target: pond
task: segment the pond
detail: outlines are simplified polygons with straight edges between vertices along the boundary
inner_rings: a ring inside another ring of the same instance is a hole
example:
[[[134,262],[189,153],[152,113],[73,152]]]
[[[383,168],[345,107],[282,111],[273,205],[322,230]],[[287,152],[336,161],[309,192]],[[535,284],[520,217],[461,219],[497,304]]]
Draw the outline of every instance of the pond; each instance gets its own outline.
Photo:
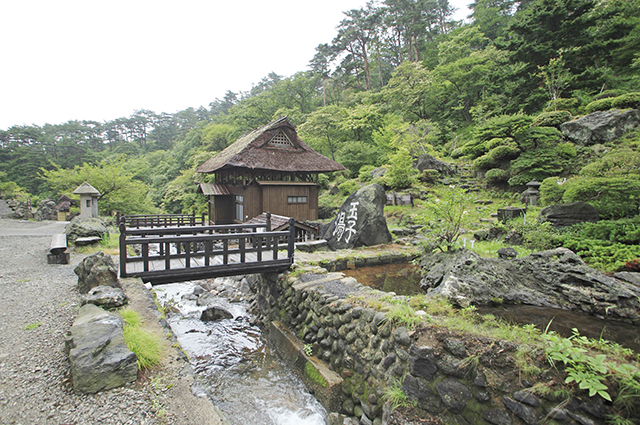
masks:
[[[482,314],[491,314],[518,325],[533,324],[543,332],[551,321],[550,329],[565,337],[572,336],[572,328],[577,328],[582,335],[597,339],[601,338],[616,342],[621,345],[640,353],[640,327],[623,322],[596,317],[582,312],[525,305],[503,305],[496,307],[478,306],[478,312]],[[394,264],[357,268],[342,271],[345,275],[353,277],[361,284],[386,292],[394,292],[399,295],[405,295],[409,296],[425,293],[420,287],[420,270],[419,266],[409,263]]]
[[[420,286],[421,275],[419,266],[409,263],[396,263],[384,265],[364,267],[360,268],[343,270],[342,272],[347,276],[355,278],[361,284],[386,292],[394,292],[399,295],[405,295],[409,296],[424,293]]]

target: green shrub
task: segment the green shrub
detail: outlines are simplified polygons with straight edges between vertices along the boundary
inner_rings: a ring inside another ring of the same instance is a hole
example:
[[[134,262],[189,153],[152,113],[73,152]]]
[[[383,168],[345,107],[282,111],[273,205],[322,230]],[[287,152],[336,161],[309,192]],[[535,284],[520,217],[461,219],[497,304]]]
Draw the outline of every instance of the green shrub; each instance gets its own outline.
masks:
[[[612,98],[620,96],[626,94],[626,90],[616,89],[611,89],[613,90],[608,90],[601,93],[597,95],[593,98],[594,101],[597,100],[608,98]]]
[[[478,170],[490,168],[494,166],[495,165],[494,160],[488,153],[477,158],[473,161],[473,167]]]
[[[491,118],[476,129],[475,134],[476,139],[484,141],[499,137],[499,138],[512,137],[520,130],[524,128],[528,128],[533,121],[533,117],[519,113],[521,114],[507,115],[502,115]]]
[[[515,135],[515,139],[518,147],[523,151],[533,148],[537,149],[543,147],[549,147],[557,145],[562,139],[562,134],[556,127],[532,127],[519,130]]]
[[[434,169],[424,169],[421,178],[421,181],[428,183],[434,183],[440,176],[440,172]]]
[[[630,93],[626,94],[613,98],[611,104],[613,108],[626,109],[630,108],[637,109],[640,107],[640,92]]]
[[[355,192],[359,189],[359,185],[357,181],[353,180],[348,180],[338,185],[339,190],[342,195],[347,195],[347,196]]]
[[[603,220],[595,223],[584,223],[574,226],[576,234],[581,238],[590,239],[597,239],[613,243],[617,243],[629,245],[640,245],[640,215],[629,219],[611,220],[607,221]]]
[[[510,145],[506,145],[498,146],[490,150],[488,154],[495,162],[497,162],[508,160],[515,158],[520,154],[520,149],[514,144]]]
[[[559,99],[552,100],[547,108],[548,111],[569,111],[573,113],[577,112],[577,110],[581,103],[579,99],[573,98],[566,99],[564,98],[557,98]]]
[[[361,182],[368,182],[372,180],[372,172],[376,167],[372,165],[365,165],[360,168],[358,178]]]
[[[603,98],[605,99],[600,99],[592,102],[588,104],[585,108],[586,112],[590,114],[597,111],[604,111],[612,109],[612,100],[615,98]]]
[[[563,111],[558,111],[544,112],[538,115],[533,122],[531,126],[544,127],[557,127],[561,124],[568,121],[572,119],[572,114],[568,111],[561,110]]]
[[[605,272],[616,272],[624,269],[626,263],[632,260],[640,258],[640,245],[628,245],[597,239],[585,239],[579,236],[577,237],[572,236],[563,238],[562,245],[578,254],[582,259],[592,267]]]
[[[563,180],[557,177],[548,177],[542,181],[539,189],[540,193],[540,204],[543,206],[547,206],[555,204],[561,203],[565,188],[563,184],[558,184]]]
[[[567,180],[566,187],[563,197],[563,202],[574,202],[581,201],[588,202],[598,210],[601,218],[608,219],[615,219],[627,217],[632,217],[638,214],[640,205],[640,175],[636,174],[631,176],[599,177],[593,177],[579,176]]]
[[[508,172],[502,169],[494,168],[487,171],[485,175],[485,179],[488,185],[497,185],[506,183],[509,177]]]

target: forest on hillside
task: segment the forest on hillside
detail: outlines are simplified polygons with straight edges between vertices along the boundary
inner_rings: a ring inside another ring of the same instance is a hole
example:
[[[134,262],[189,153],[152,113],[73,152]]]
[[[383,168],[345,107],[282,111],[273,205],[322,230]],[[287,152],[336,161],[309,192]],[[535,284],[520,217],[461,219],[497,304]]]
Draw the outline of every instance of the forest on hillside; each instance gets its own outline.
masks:
[[[465,164],[480,172],[488,188],[519,194],[530,179],[567,178],[561,191],[549,184],[542,186],[542,202],[585,200],[592,202],[604,218],[621,219],[637,217],[640,200],[640,135],[637,129],[605,146],[580,146],[564,139],[556,124],[597,110],[639,108],[640,97],[640,0],[475,0],[469,24],[452,20],[452,9],[447,0],[387,0],[367,3],[363,8],[346,11],[333,39],[319,46],[307,69],[288,77],[270,73],[244,93],[227,92],[223,99],[214,99],[207,108],[189,108],[172,114],[139,109],[133,115],[106,122],[77,121],[39,126],[16,126],[0,131],[0,195],[37,201],[69,194],[85,180],[102,192],[100,203],[102,213],[205,212],[205,197],[196,194],[196,182],[206,178],[193,172],[197,166],[246,132],[285,115],[295,124],[302,139],[318,151],[344,165],[350,173],[330,178],[354,179],[367,170],[383,166],[390,170],[384,184],[389,189],[410,189],[417,176],[404,172],[414,157],[427,153],[446,161]]]

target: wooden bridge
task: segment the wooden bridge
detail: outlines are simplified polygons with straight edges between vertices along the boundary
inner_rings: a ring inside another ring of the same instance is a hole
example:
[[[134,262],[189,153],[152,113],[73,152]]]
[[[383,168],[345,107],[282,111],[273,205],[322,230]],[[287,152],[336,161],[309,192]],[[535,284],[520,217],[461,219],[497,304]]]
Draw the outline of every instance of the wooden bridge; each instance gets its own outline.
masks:
[[[293,263],[295,236],[294,220],[290,218],[288,231],[271,231],[270,215],[264,224],[204,225],[204,217],[199,225],[193,225],[196,216],[182,215],[150,216],[123,216],[119,218],[120,240],[120,278],[139,277],[144,281],[157,284],[254,273],[280,272],[289,268]]]

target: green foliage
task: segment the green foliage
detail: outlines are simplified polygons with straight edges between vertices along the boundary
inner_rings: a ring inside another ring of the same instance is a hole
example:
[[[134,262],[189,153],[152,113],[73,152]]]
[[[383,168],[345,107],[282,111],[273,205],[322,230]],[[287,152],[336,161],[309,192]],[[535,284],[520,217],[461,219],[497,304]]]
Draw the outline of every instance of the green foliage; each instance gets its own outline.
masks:
[[[373,177],[372,176],[372,171],[377,168],[376,167],[372,165],[365,165],[360,168],[358,175],[358,179],[363,183],[371,181]]]
[[[632,92],[634,93],[629,93],[613,98],[611,104],[612,108],[625,109],[636,109],[640,107],[640,92]]]
[[[620,351],[619,347],[601,340],[593,340],[579,334],[578,330],[574,328],[570,337],[563,338],[552,332],[543,334],[546,355],[551,365],[561,361],[565,367],[566,376],[565,383],[569,384],[576,383],[581,390],[587,390],[590,397],[597,395],[608,401],[613,402],[615,408],[619,409],[628,418],[633,418],[638,412],[640,397],[640,370],[636,365],[622,361],[609,355],[591,351],[594,349],[614,354]],[[614,391],[618,393],[613,400]],[[625,352],[622,356],[630,354]]]
[[[548,111],[560,112],[567,111],[572,114],[576,114],[580,105],[580,100],[576,98],[559,98],[549,102],[549,104],[545,110]]]
[[[453,249],[460,235],[461,227],[466,217],[473,201],[470,195],[458,188],[451,188],[451,190],[440,193],[438,198],[429,201],[425,206],[425,213],[417,217],[418,223],[423,224],[427,230],[427,239],[431,248],[443,251]]]
[[[531,126],[544,127],[557,127],[561,124],[570,120],[571,120],[572,116],[571,112],[564,110],[556,110],[558,111],[544,112],[538,115],[533,122]]]
[[[21,197],[27,197],[26,189],[21,187],[13,181],[8,181],[7,173],[0,170],[0,197],[7,199],[15,199]]]
[[[579,336],[577,329],[573,328],[574,335],[569,338],[562,338],[552,333],[545,334],[543,338],[547,341],[546,352],[547,357],[552,365],[557,361],[561,361],[565,366],[567,377],[564,383],[570,383],[574,382],[578,384],[579,388],[588,390],[590,398],[597,394],[608,401],[612,401],[611,397],[607,391],[608,387],[604,383],[608,369],[606,362],[606,355],[602,354],[598,354],[594,356],[587,355],[587,350],[579,344],[574,345],[572,341],[573,337]]]
[[[71,192],[84,182],[88,182],[100,192],[99,203],[100,212],[107,214],[118,212],[125,214],[151,213],[156,211],[148,195],[150,189],[148,185],[133,177],[133,172],[128,165],[126,157],[120,156],[113,159],[105,159],[97,165],[85,164],[69,169],[57,167],[51,170],[41,169],[41,173],[51,187],[59,193],[65,194],[72,198],[76,196]]]
[[[506,115],[500,115],[487,120],[487,122],[477,127],[475,133],[475,139],[485,141],[496,137],[505,138],[509,137],[513,138],[520,130],[529,128],[534,119],[529,115],[518,113],[520,114]]]
[[[404,326],[408,329],[413,329],[421,320],[421,318],[415,314],[415,310],[406,304],[400,304],[392,307],[386,314],[387,319],[396,325]]]
[[[360,186],[358,182],[354,180],[348,180],[338,185],[341,194],[346,196],[350,195],[358,190]]]
[[[562,199],[564,203],[581,201],[588,202],[596,208],[603,219],[614,219],[626,217],[631,217],[638,214],[640,206],[640,179],[638,174],[630,174],[611,177],[578,176],[567,180],[565,184],[565,190]]]
[[[390,156],[390,167],[385,175],[385,179],[391,188],[398,189],[403,189],[411,186],[415,181],[417,171],[412,167],[413,159],[406,148],[399,148],[396,153]]]
[[[612,102],[614,98],[605,98],[596,100],[586,105],[585,110],[588,114],[598,111],[605,111],[613,108]]]
[[[508,180],[509,176],[508,172],[502,169],[497,168],[493,168],[488,170],[485,175],[485,179],[488,185],[496,185],[505,184]]]
[[[543,206],[547,206],[559,203],[561,203],[565,188],[561,183],[566,180],[561,179],[557,177],[548,177],[542,181],[539,189],[540,193],[540,204]]]
[[[596,239],[585,239],[573,236],[568,236],[563,238],[562,245],[578,254],[582,259],[592,267],[605,272],[615,272],[623,270],[627,262],[640,258],[640,245],[629,245]]]
[[[408,397],[401,388],[402,386],[400,380],[394,379],[391,384],[385,388],[383,397],[385,401],[389,403],[391,410],[394,410],[399,407],[406,407],[410,405]]]

